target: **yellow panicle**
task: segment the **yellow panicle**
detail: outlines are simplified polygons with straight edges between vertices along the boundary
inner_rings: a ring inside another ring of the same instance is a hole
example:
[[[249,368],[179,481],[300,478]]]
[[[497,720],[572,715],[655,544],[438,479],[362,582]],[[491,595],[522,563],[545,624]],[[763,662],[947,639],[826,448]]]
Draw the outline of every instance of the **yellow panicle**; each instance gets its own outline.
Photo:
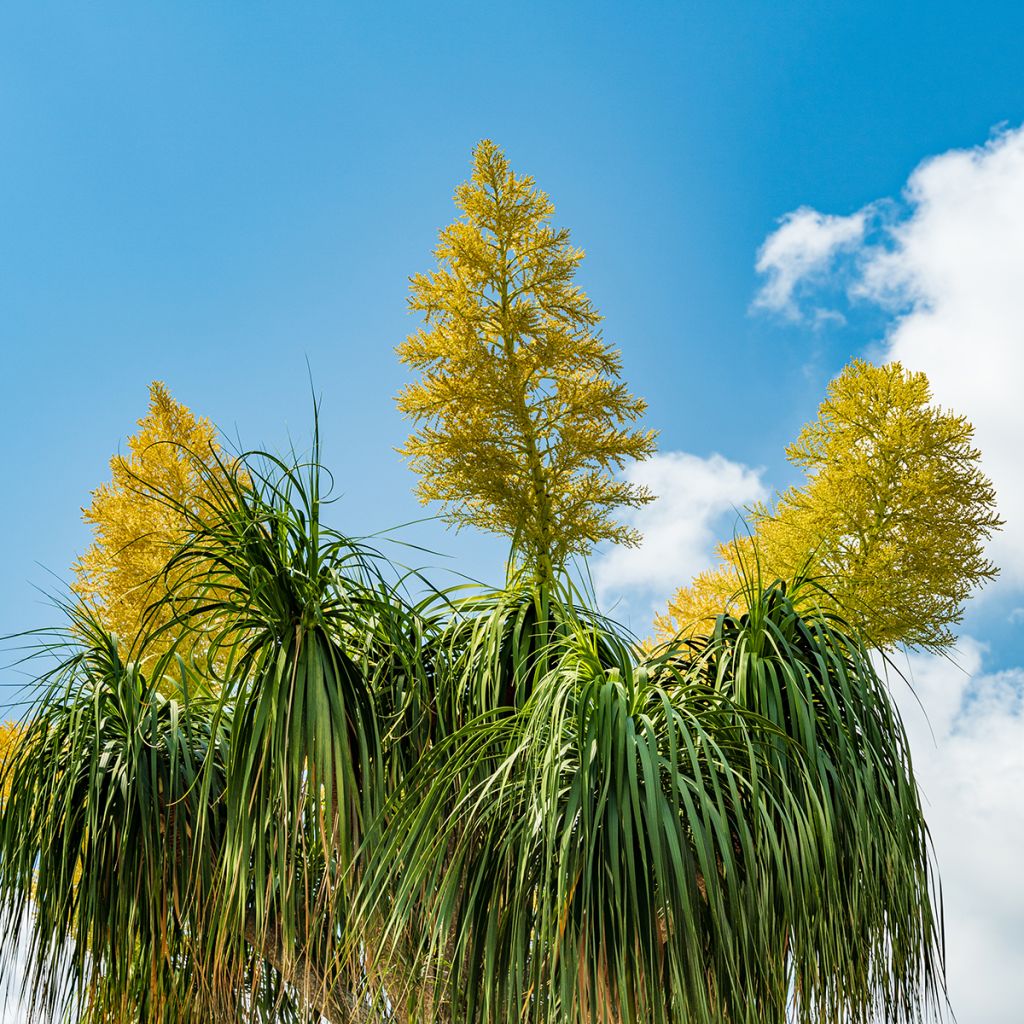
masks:
[[[600,339],[598,310],[572,281],[584,254],[570,244],[568,230],[552,227],[553,204],[529,176],[514,175],[501,151],[489,140],[476,146],[472,179],[458,188],[454,197],[462,217],[440,233],[437,270],[412,277],[410,308],[422,314],[427,324],[398,347],[399,358],[421,376],[398,395],[398,407],[419,426],[401,450],[421,478],[417,490],[422,502],[439,501],[446,521],[460,527],[468,524],[512,538],[519,560],[547,576],[570,556],[587,554],[599,541],[637,544],[638,533],[614,519],[616,508],[639,506],[652,499],[650,493],[615,476],[627,460],[647,458],[654,450],[654,432],[634,428],[646,406],[620,383],[621,356]]]
[[[172,617],[168,607],[148,612],[156,601],[168,593],[170,581],[163,574],[173,550],[188,538],[189,520],[182,507],[198,512],[213,498],[209,481],[219,474],[217,432],[209,420],[197,417],[185,406],[175,401],[161,382],[150,385],[150,405],[146,416],[138,422],[139,431],[128,439],[128,453],[111,458],[111,480],[93,491],[91,504],[83,510],[83,519],[93,527],[94,542],[75,565],[74,591],[97,611],[101,621],[129,650],[143,629],[153,631]],[[170,632],[148,648],[151,653],[168,647],[175,639]]]
[[[992,484],[979,467],[980,453],[972,445],[973,429],[967,419],[933,405],[927,378],[894,362],[880,367],[856,359],[830,384],[816,420],[808,424],[787,451],[788,459],[806,473],[805,483],[781,494],[773,508],[759,504],[750,511],[761,576],[791,581],[805,574],[818,581],[826,593],[807,591],[808,598],[837,610],[882,649],[902,644],[937,650],[954,642],[951,627],[961,620],[963,604],[973,589],[996,576],[997,568],[985,556],[985,544],[1000,524]],[[741,603],[739,554],[731,544],[719,550],[722,564],[677,593],[655,625],[660,638],[693,631],[698,620]]]

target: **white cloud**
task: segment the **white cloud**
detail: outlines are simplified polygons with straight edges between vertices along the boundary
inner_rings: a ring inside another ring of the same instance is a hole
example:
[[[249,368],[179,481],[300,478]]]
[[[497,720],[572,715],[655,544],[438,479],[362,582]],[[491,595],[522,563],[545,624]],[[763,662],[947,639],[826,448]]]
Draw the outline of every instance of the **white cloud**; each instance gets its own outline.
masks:
[[[911,177],[907,192],[912,212],[892,230],[893,247],[875,253],[866,266],[861,287],[865,295],[881,300],[896,298],[909,306],[887,337],[887,355],[928,374],[938,401],[966,415],[976,427],[976,440],[997,490],[1000,510],[1008,525],[994,543],[993,556],[1014,583],[1024,582],[1024,474],[1021,470],[1021,444],[1024,434],[1024,129],[1017,129],[976,150],[951,152],[922,164]]]
[[[937,857],[944,900],[949,991],[953,1010],[962,1024],[1016,1024],[1020,1019],[1020,977],[1024,961],[1024,887],[1020,880],[1020,852],[1024,847],[1024,669],[983,673],[984,647],[965,637],[951,660],[922,655],[910,657],[909,670],[917,700],[900,681],[893,685],[910,736],[911,750]]]
[[[801,312],[795,294],[800,285],[818,278],[827,273],[837,253],[857,246],[864,237],[867,212],[863,210],[846,217],[822,214],[808,207],[802,207],[783,216],[779,227],[765,241],[758,253],[756,270],[768,277],[754,300],[754,307],[783,315],[791,319],[801,319]],[[826,322],[842,316],[831,310],[816,309],[812,313],[814,323]]]
[[[890,204],[875,203],[840,223],[856,222],[843,233],[826,227],[836,219],[805,208],[793,212],[763,245],[756,266],[769,277],[756,304],[773,310],[812,302],[816,287],[845,286],[853,299],[875,303],[894,313],[881,354],[929,375],[937,402],[967,416],[976,428],[975,439],[997,491],[1000,511],[1008,523],[990,551],[1012,586],[1024,585],[1024,481],[1020,451],[1024,428],[1024,128],[997,134],[985,145],[972,149],[951,151],[923,162],[910,176],[901,213]],[[853,245],[841,267],[829,262],[836,249],[835,236]]]
[[[629,515],[629,521],[643,533],[643,543],[637,548],[614,547],[592,562],[595,589],[602,607],[609,608],[623,597],[648,601],[653,608],[713,562],[714,544],[729,537],[733,521],[747,504],[768,497],[760,472],[715,453],[706,459],[684,452],[665,452],[630,467],[624,475],[630,482],[647,486],[658,499]]]

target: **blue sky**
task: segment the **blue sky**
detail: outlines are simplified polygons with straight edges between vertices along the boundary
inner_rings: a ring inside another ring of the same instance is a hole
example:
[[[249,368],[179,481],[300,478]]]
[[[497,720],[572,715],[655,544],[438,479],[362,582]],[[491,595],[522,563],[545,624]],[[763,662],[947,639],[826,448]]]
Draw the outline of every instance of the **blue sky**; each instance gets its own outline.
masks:
[[[1024,772],[1009,748],[1020,738],[1024,525],[1016,527],[1018,477],[998,439],[1015,436],[1011,404],[985,401],[985,379],[957,390],[978,339],[994,338],[985,366],[993,384],[1024,380],[1013,336],[1019,168],[1013,155],[1024,110],[1020,52],[1024,7],[1009,4],[881,3],[434,4],[36,3],[0,7],[0,418],[7,471],[0,520],[7,547],[0,590],[0,633],[45,624],[52,615],[35,587],[56,588],[88,537],[77,513],[144,407],[152,378],[249,445],[304,443],[311,427],[307,359],[323,403],[324,456],[339,480],[338,527],[363,535],[423,516],[395,448],[407,431],[391,400],[405,378],[392,349],[415,326],[405,309],[408,275],[429,268],[437,229],[452,219],[451,191],[467,175],[472,145],[490,136],[555,199],[558,217],[588,254],[579,278],[605,316],[605,337],[622,349],[628,383],[651,403],[647,422],[661,431],[667,518],[691,524],[677,569],[699,568],[715,534],[728,531],[732,504],[791,482],[783,447],[814,413],[828,380],[852,355],[897,355],[935,375],[943,399],[987,426],[994,475],[1007,501],[1004,580],[968,613],[958,676],[944,664],[919,663],[924,689],[934,681],[949,743],[938,763],[965,762],[957,788],[936,789],[940,813],[962,821],[973,783],[971,753],[1005,743],[1004,787],[988,795],[994,850],[973,853],[949,834],[949,860],[963,876],[963,907],[989,898],[970,887],[1010,841],[994,824]],[[1011,1020],[1006,971],[1022,949],[999,936],[1024,931],[1024,897],[1016,895],[992,918],[964,918],[954,994],[963,1024]],[[455,556],[462,571],[494,580],[501,576],[502,544],[426,522],[408,536]],[[608,592],[639,629],[666,592],[627,583],[633,569],[598,560]],[[973,290],[932,293],[946,280],[974,280],[952,257],[1004,252]],[[967,150],[967,168],[905,191],[922,160]],[[833,245],[835,227],[861,215],[865,230]],[[770,235],[783,243],[757,273],[758,255]],[[762,289],[781,278],[793,286],[770,302]],[[982,986],[966,982],[977,963],[994,975]],[[951,253],[952,264],[927,262],[938,251]]]
[[[898,191],[916,162],[928,154],[983,141],[994,124],[1024,116],[1024,94],[1010,8],[967,17],[959,7],[868,5],[690,5],[521,4],[501,15],[478,5],[382,5],[360,14],[352,5],[218,4],[79,5],[6,5],[0,15],[0,225],[0,342],[5,356],[0,409],[9,455],[3,525],[13,544],[0,599],[0,620],[19,629],[45,616],[30,587],[63,570],[86,539],[76,511],[106,474],[106,460],[144,410],[148,380],[164,379],[177,397],[251,443],[283,444],[310,428],[306,358],[323,397],[326,455],[350,498],[339,507],[340,525],[360,534],[418,517],[408,475],[392,451],[405,432],[391,400],[404,378],[392,348],[414,326],[405,309],[407,275],[428,267],[436,230],[452,218],[451,194],[479,137],[491,136],[554,197],[561,221],[588,252],[581,280],[606,317],[605,335],[623,350],[628,381],[647,400],[664,449],[723,455],[769,469],[771,484],[786,483],[782,447],[815,409],[827,378],[868,339],[853,329],[814,334],[747,313],[757,285],[753,256],[779,216],[802,204],[841,214]],[[446,538],[436,538],[480,576],[500,572],[501,548],[470,537]]]

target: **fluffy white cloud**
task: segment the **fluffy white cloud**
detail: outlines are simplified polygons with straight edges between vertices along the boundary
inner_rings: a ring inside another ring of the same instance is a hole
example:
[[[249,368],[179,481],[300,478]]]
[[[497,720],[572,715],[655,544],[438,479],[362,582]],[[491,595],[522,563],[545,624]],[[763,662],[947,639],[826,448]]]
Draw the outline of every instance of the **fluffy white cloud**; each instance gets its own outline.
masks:
[[[816,286],[844,286],[854,299],[871,301],[893,311],[893,319],[883,343],[883,355],[927,373],[939,403],[966,415],[976,427],[975,438],[996,488],[1006,528],[993,544],[992,554],[1012,586],[1024,584],[1024,478],[1019,455],[1024,425],[1024,128],[1000,133],[978,148],[948,152],[923,162],[910,176],[901,205],[875,203],[849,218],[832,218],[803,207],[788,216],[762,247],[757,266],[768,278],[757,304],[782,311],[802,300],[812,307]],[[839,248],[845,248],[845,260],[831,260]]]
[[[909,216],[891,229],[892,247],[876,251],[866,264],[858,289],[868,297],[907,304],[907,311],[898,319],[887,337],[888,356],[927,373],[939,402],[967,415],[976,427],[976,440],[998,492],[999,507],[1007,523],[992,552],[1014,584],[1024,582],[1024,473],[1021,469],[1021,441],[1024,436],[1024,172],[1024,128],[998,136],[983,148],[948,153],[922,164],[908,183]]]
[[[758,253],[756,269],[767,278],[754,300],[754,307],[781,314],[791,319],[801,319],[801,310],[796,298],[796,292],[799,286],[821,278],[830,268],[837,253],[857,246],[864,238],[867,210],[848,216],[826,215],[805,206],[783,216],[777,230],[767,238]],[[814,309],[815,320],[836,316],[834,312]]]
[[[630,467],[625,475],[630,482],[646,486],[658,497],[653,503],[630,514],[629,521],[643,533],[643,543],[637,548],[614,547],[595,560],[592,568],[595,588],[602,607],[610,608],[622,599],[644,601],[643,614],[662,603],[676,589],[712,563],[714,545],[729,536],[738,512],[750,503],[768,497],[760,472],[715,453],[706,459],[684,452],[666,452]],[[646,629],[646,623],[636,623],[637,628]]]
[[[1020,880],[1020,852],[1024,847],[1024,815],[1021,811],[1024,788],[1024,668],[989,674],[983,672],[984,647],[966,637],[951,659],[914,655],[908,663],[914,694],[900,681],[893,685],[908,730],[917,778],[923,792],[943,888],[949,989],[952,1007],[961,1024],[1013,1024],[1020,1020],[1020,979],[1024,956],[1024,887]]]

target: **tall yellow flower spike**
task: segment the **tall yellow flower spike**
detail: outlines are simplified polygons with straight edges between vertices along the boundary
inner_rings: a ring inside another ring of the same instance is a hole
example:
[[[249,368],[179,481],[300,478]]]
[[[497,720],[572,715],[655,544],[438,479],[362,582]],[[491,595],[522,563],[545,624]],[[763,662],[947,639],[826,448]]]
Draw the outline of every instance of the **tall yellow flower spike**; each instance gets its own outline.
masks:
[[[633,427],[646,406],[620,383],[621,359],[599,336],[599,313],[573,280],[584,253],[570,245],[568,231],[550,226],[554,207],[530,176],[516,176],[498,146],[486,139],[475,148],[472,179],[455,190],[455,202],[463,216],[440,233],[436,271],[412,277],[410,307],[423,315],[427,324],[398,347],[399,359],[421,375],[398,395],[398,407],[419,426],[401,450],[421,478],[417,491],[422,502],[440,501],[444,519],[459,527],[470,524],[511,538],[518,560],[546,579],[572,555],[585,555],[600,540],[636,545],[639,534],[614,519],[617,507],[638,507],[653,498],[646,489],[623,482],[613,474],[629,460],[646,458],[654,452],[654,432]]]
[[[187,407],[175,401],[161,382],[150,385],[150,405],[146,416],[138,422],[139,431],[128,439],[128,455],[115,455],[110,461],[112,480],[93,491],[91,505],[83,510],[83,519],[93,527],[94,542],[73,568],[76,577],[72,587],[79,596],[96,609],[103,625],[118,637],[127,651],[144,628],[151,631],[169,620],[171,613],[166,607],[154,614],[148,609],[169,590],[163,572],[173,551],[188,535],[187,516],[173,505],[180,504],[197,512],[212,496],[209,480],[219,473],[216,431],[210,420],[196,417]],[[153,653],[170,645],[174,638],[170,633],[148,649]]]
[[[787,451],[787,458],[806,472],[806,482],[781,494],[774,509],[760,504],[752,510],[753,542],[762,577],[790,580],[805,573],[818,580],[826,592],[808,590],[808,598],[838,611],[882,649],[902,644],[929,649],[947,648],[954,640],[950,627],[959,622],[970,591],[997,575],[997,568],[984,555],[986,542],[1000,526],[992,484],[979,467],[980,452],[972,446],[973,426],[964,418],[932,405],[928,378],[895,362],[880,367],[856,359],[830,384],[816,420],[808,424]],[[655,625],[660,638],[699,629],[695,622],[717,604],[719,612],[742,605],[740,576],[745,544],[720,546],[721,565],[677,593]]]

